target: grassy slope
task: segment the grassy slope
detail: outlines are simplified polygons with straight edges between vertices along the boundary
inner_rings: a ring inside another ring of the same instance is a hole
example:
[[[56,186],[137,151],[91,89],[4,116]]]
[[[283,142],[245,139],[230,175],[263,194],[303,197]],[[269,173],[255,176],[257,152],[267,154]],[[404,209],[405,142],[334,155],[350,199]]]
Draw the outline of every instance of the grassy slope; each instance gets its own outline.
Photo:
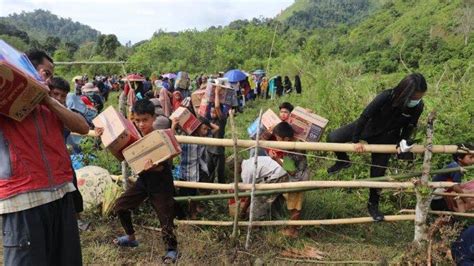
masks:
[[[305,9],[310,5],[311,5],[311,0],[295,0],[295,1],[292,5],[288,7],[279,14],[276,18],[278,21],[283,22],[293,15],[293,13],[304,10]]]

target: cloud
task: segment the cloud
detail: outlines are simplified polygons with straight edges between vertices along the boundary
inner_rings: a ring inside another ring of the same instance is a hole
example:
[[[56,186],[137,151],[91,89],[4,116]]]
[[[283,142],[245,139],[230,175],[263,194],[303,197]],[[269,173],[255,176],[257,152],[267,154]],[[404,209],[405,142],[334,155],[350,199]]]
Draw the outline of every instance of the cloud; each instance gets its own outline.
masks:
[[[61,17],[70,18],[75,21],[88,25],[106,34],[116,34],[120,41],[124,43],[130,40],[134,43],[145,39],[149,39],[156,30],[161,29],[168,31],[180,31],[188,29],[195,29],[202,30],[214,26],[223,26],[237,19],[251,19],[255,17],[274,17],[283,9],[292,4],[294,0],[261,0],[257,1],[245,0],[161,0],[138,0],[134,1],[118,0],[0,0],[0,16],[6,16],[12,13],[19,13],[23,11],[32,11],[39,8],[48,10]]]

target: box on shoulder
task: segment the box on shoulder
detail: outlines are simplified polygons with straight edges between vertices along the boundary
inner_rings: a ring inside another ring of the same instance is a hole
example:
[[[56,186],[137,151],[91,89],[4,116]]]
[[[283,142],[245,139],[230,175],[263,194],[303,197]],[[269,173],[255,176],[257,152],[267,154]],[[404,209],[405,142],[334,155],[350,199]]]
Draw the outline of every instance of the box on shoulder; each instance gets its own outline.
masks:
[[[316,114],[310,112],[304,108],[297,106],[291,113],[288,121],[294,130],[296,138],[302,141],[315,142],[320,140],[328,123],[327,119]]]
[[[114,107],[110,106],[101,113],[92,121],[95,127],[99,127],[105,129],[101,137],[102,142],[106,149],[107,149],[120,161],[124,160],[122,153],[123,150],[130,145],[140,139],[140,134],[131,121],[126,119],[121,113],[117,111]]]

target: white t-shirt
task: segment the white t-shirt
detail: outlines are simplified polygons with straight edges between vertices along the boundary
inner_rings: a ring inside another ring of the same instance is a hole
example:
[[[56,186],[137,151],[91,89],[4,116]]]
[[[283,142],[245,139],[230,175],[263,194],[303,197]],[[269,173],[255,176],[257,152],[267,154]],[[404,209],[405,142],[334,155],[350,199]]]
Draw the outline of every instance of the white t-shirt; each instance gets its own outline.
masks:
[[[278,182],[280,178],[284,177],[287,173],[278,163],[268,156],[257,156],[257,173],[260,173],[255,183],[273,183]],[[243,161],[242,164],[242,171],[241,175],[243,182],[248,184],[252,183],[252,179],[255,173],[255,169],[254,158],[250,158]]]

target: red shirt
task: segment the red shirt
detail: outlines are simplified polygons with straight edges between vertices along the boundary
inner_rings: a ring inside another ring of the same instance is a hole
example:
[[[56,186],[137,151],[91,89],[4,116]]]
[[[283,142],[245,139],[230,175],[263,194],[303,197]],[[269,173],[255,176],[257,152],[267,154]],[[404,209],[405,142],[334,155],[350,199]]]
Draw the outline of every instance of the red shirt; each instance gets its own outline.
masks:
[[[62,123],[56,115],[44,105],[39,105],[21,122],[16,121],[5,116],[0,115],[0,199],[8,198],[26,192],[42,190],[52,190],[65,184],[72,181],[73,171],[72,173],[71,162],[64,141],[63,133],[64,127]]]

